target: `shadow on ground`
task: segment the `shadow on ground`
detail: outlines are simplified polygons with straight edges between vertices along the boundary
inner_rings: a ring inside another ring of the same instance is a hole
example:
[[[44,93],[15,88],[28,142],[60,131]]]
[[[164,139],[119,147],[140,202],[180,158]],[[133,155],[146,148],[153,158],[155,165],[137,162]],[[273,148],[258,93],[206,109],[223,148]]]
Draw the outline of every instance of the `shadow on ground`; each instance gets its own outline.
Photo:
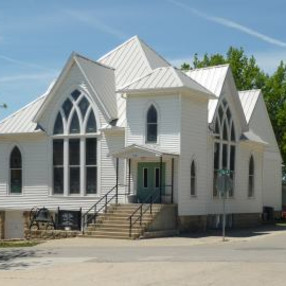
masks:
[[[226,236],[232,238],[246,238],[264,235],[271,233],[269,232],[281,231],[285,230],[286,232],[286,226],[273,224],[269,224],[265,225],[262,225],[254,228],[234,229],[226,229]],[[221,229],[217,229],[215,230],[209,230],[205,233],[201,233],[181,234],[180,237],[200,238],[212,236],[222,236],[222,231]]]
[[[51,252],[38,250],[23,248],[25,249],[14,249],[11,248],[7,249],[0,249],[0,270],[24,269],[31,266],[31,261],[27,258],[39,258],[45,256],[43,255],[51,254]],[[25,259],[27,259],[26,263]]]

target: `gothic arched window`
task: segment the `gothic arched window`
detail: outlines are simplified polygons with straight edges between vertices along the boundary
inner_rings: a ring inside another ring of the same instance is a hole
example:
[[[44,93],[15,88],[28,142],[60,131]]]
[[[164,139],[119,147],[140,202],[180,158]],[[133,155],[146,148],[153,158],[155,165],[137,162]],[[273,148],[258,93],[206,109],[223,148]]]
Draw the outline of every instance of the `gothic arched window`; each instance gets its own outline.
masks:
[[[214,119],[215,124],[214,133],[214,164],[213,187],[213,197],[219,196],[216,187],[216,181],[219,169],[226,169],[230,171],[230,176],[233,181],[233,189],[229,192],[228,196],[231,197],[233,196],[234,187],[235,169],[235,160],[236,142],[236,138],[234,122],[232,116],[231,111],[227,102],[224,98],[218,106],[216,115]]]
[[[53,158],[53,194],[78,195],[97,194],[97,139],[98,135],[97,130],[97,125],[94,112],[90,101],[84,94],[77,90],[74,90],[61,106],[54,123]]]
[[[18,194],[22,193],[22,156],[20,151],[18,147],[14,147],[10,155],[10,193],[14,194]]]
[[[154,105],[151,105],[148,110],[147,112],[146,129],[146,142],[151,143],[155,143],[157,142],[158,130],[158,116],[156,108],[155,109]]]

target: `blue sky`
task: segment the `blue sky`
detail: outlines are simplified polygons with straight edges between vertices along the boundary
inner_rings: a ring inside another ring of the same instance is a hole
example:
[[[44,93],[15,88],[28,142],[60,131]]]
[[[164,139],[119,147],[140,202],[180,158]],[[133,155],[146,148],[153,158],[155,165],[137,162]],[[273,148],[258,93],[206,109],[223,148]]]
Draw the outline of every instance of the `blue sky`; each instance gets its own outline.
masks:
[[[201,55],[205,53],[225,53],[230,45],[237,47],[243,47],[248,55],[254,55],[257,59],[260,66],[266,71],[271,73],[281,60],[286,60],[286,37],[285,22],[286,0],[280,0],[144,0],[107,0],[103,1],[95,0],[51,0],[47,1],[31,0],[0,1],[0,102],[8,103],[8,110],[0,110],[0,119],[10,114],[31,101],[43,93],[51,81],[56,78],[72,51],[78,52],[95,60],[132,36],[137,35],[175,65],[179,66],[184,61],[191,61],[194,53]]]

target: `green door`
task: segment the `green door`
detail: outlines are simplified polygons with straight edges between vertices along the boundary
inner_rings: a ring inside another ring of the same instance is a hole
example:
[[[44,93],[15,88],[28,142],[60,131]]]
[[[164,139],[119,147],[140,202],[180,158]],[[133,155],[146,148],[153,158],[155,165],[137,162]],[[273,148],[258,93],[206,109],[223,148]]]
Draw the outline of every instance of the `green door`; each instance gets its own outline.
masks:
[[[155,202],[159,202],[160,200],[160,163],[138,163],[138,169],[137,192],[137,196],[140,202],[142,202],[146,200],[153,193],[155,193],[156,198]],[[164,193],[165,179],[165,163],[162,163],[162,190],[161,194],[163,195]]]

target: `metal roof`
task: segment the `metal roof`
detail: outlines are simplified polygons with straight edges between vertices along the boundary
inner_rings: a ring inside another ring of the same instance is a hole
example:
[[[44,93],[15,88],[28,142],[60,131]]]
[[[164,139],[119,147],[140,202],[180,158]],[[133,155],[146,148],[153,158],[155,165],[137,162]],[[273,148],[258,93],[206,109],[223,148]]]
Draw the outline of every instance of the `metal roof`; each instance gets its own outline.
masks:
[[[150,73],[136,80],[119,91],[124,93],[137,91],[152,90],[157,89],[162,90],[160,89],[181,88],[186,88],[202,93],[206,94],[210,96],[213,94],[202,86],[187,76],[181,71],[172,67],[162,67],[154,70]]]
[[[243,133],[242,134],[240,140],[243,141],[249,141],[265,145],[268,145],[268,143],[263,140],[263,139],[251,130],[248,131]]]
[[[43,132],[39,129],[37,129],[37,124],[32,121],[33,118],[39,109],[43,102],[46,96],[47,95],[43,95],[32,102],[11,115],[0,122],[0,134],[9,134],[26,133]]]
[[[220,96],[225,80],[229,67],[228,63],[227,65],[222,65],[216,66],[197,69],[191,70],[186,72],[187,75],[194,80],[199,83],[218,97]],[[213,118],[216,108],[218,100],[214,99],[216,100],[209,100],[208,109],[208,123],[212,122]]]
[[[4,119],[0,123],[0,134],[8,134],[31,133],[38,133],[43,131],[38,128],[36,123],[32,121],[34,117],[39,110],[50,91],[55,83],[55,79],[50,85],[45,93],[32,102],[17,111]]]
[[[118,158],[130,158],[149,157],[159,157],[163,156],[174,157],[179,156],[179,154],[173,152],[165,151],[158,147],[154,148],[150,147],[150,146],[133,144],[114,152],[108,155]]]
[[[159,55],[140,39],[136,35],[110,52],[100,58],[98,62],[114,68],[115,70],[116,88],[119,89],[126,85],[143,76],[146,75],[156,68],[165,66],[170,66],[170,64]]]
[[[142,40],[138,36],[134,36],[105,55],[101,57],[98,61],[102,64],[115,68],[115,82],[117,90],[138,79],[152,72],[152,70],[161,67],[166,67],[171,65],[167,61],[158,54],[151,48]],[[126,126],[126,101],[118,93],[117,98],[118,126]]]
[[[248,124],[256,104],[259,97],[261,93],[261,90],[248,90],[246,91],[240,91],[238,92],[239,98],[240,99],[247,122]]]

